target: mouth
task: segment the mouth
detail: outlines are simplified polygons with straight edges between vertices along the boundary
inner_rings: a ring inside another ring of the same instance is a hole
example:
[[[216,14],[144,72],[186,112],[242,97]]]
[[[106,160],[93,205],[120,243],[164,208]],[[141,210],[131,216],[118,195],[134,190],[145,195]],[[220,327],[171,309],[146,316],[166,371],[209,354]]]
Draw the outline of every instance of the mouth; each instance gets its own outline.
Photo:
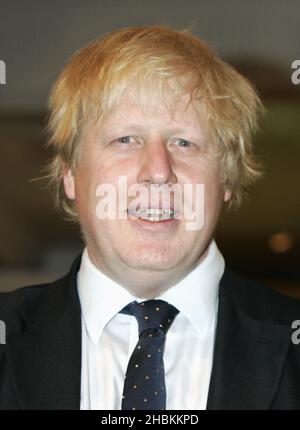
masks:
[[[127,211],[129,216],[135,219],[139,219],[147,221],[154,223],[165,221],[174,220],[176,216],[175,210],[171,209],[158,209],[149,208],[145,209],[129,210]]]

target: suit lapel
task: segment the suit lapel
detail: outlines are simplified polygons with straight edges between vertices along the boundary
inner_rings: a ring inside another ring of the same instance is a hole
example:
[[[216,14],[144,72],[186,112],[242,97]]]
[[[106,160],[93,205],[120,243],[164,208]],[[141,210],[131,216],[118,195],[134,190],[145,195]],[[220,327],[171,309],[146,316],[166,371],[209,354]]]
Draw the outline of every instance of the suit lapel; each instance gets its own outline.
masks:
[[[242,297],[241,292],[246,290],[235,278],[226,271],[220,284],[219,309],[212,374],[207,405],[207,409],[270,409],[277,390],[281,374],[288,350],[291,336],[290,325],[277,323],[270,319],[276,308],[276,295],[269,294],[268,301],[259,296],[261,292],[266,291],[264,286],[261,291],[253,288],[253,293],[255,297],[253,304],[253,311],[261,314],[254,315],[251,308],[251,296]],[[261,306],[260,310],[256,309]]]
[[[80,304],[77,292],[76,277],[81,258],[77,258],[69,274],[64,278],[48,286],[41,293],[20,317],[22,332],[11,336],[5,348],[8,362],[11,370],[12,379],[21,409],[79,409],[80,403],[81,355],[81,317]]]

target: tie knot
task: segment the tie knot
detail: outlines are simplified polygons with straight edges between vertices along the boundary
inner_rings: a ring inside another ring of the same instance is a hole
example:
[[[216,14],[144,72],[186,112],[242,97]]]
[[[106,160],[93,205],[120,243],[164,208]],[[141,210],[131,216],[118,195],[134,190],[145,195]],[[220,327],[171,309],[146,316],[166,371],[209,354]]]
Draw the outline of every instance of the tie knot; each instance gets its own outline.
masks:
[[[135,316],[138,322],[139,330],[140,335],[144,330],[153,328],[163,330],[165,334],[166,334],[172,323],[176,315],[179,311],[173,306],[166,302],[162,300],[148,300],[143,302],[139,303],[135,301],[130,303],[124,308],[120,311],[123,313]]]

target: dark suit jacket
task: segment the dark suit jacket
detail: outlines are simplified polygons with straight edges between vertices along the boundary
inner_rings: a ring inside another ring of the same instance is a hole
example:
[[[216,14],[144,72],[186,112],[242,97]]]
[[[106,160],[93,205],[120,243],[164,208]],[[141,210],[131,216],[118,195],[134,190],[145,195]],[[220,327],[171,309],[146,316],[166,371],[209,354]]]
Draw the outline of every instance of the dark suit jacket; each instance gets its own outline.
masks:
[[[300,409],[300,345],[294,345],[291,341],[291,322],[300,318],[300,302],[278,294],[268,288],[249,281],[242,280],[232,273],[226,270],[220,282],[219,308],[213,366],[207,406],[208,409]],[[65,277],[50,284],[23,288],[11,293],[0,293],[0,319],[7,323],[7,337],[5,345],[0,345],[0,409],[80,409],[81,353],[81,312],[76,282],[76,277],[80,262],[80,256],[74,263],[70,271]]]

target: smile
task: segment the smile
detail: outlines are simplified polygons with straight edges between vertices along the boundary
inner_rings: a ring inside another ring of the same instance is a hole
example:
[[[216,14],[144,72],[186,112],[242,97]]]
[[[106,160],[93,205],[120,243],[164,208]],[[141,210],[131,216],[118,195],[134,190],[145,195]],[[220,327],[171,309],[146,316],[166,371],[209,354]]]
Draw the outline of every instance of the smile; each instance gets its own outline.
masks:
[[[175,215],[175,214],[174,210],[170,209],[154,209],[149,209],[128,210],[128,214],[133,217],[142,219],[147,221],[154,222],[166,221],[167,220],[174,219]]]

